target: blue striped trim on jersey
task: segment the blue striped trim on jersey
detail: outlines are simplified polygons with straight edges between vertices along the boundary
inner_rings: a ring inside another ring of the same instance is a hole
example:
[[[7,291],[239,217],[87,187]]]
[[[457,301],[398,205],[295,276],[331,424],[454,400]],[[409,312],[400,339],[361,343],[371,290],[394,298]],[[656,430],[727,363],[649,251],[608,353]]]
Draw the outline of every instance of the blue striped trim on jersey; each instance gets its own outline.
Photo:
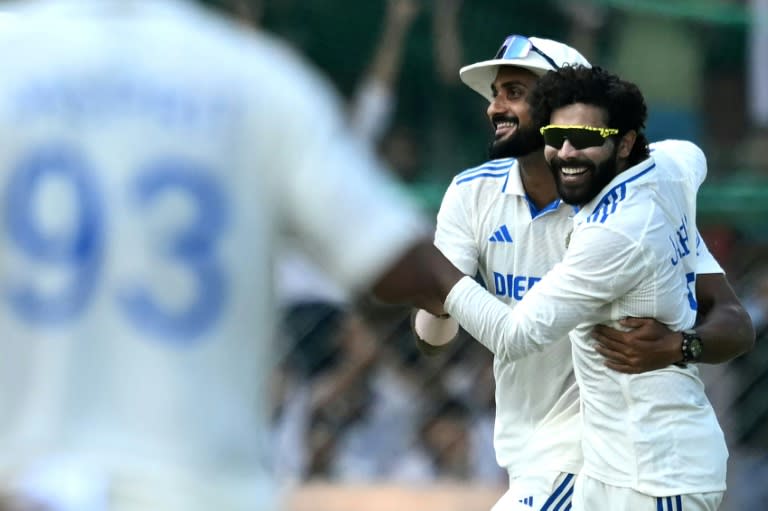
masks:
[[[649,172],[657,165],[653,162],[649,167],[641,171],[624,181],[616,185],[606,192],[594,208],[592,213],[587,217],[586,222],[591,223],[595,222],[600,223],[604,223],[609,216],[616,211],[618,204],[626,198],[627,186],[628,184]]]
[[[556,199],[539,210],[533,201],[526,193],[525,198],[528,204],[530,213],[533,219],[548,212],[557,210],[561,203],[561,199]]]
[[[480,166],[469,169],[457,175],[454,179],[456,185],[471,181],[478,178],[487,177],[495,178],[502,177],[508,177],[510,167],[515,160],[514,158],[506,158],[502,159],[492,160]]]
[[[509,167],[515,160],[515,158],[503,158],[499,159],[491,160],[483,164],[463,171],[456,176],[456,178],[461,178],[469,175],[475,173],[485,170],[494,170],[505,169]]]
[[[702,242],[702,238],[701,238],[699,233],[697,231],[696,236],[696,240],[695,245],[696,251],[696,255],[698,256],[702,255],[700,250]]]
[[[574,474],[567,474],[563,481],[553,492],[541,508],[540,511],[570,511],[572,504],[572,498],[574,487],[575,478]]]
[[[661,497],[657,497],[656,502],[656,507],[657,511],[683,511],[682,498],[679,494],[678,496]]]

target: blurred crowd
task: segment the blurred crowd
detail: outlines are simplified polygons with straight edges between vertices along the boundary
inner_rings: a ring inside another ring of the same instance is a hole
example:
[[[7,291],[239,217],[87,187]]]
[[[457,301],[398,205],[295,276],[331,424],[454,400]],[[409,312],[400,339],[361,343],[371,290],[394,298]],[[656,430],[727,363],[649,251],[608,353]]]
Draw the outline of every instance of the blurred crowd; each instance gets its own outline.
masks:
[[[287,349],[273,388],[277,391],[275,412],[276,466],[283,479],[299,481],[320,478],[343,482],[379,482],[423,483],[447,478],[503,485],[507,475],[496,465],[492,442],[493,412],[493,380],[490,355],[478,344],[466,338],[451,354],[432,359],[421,355],[411,337],[409,310],[353,304],[298,251],[287,245],[279,265],[276,284],[285,307],[282,342]],[[425,6],[419,0],[389,0],[370,60],[349,97],[349,120],[362,142],[374,146],[417,200],[425,200],[425,207],[436,209],[443,191],[437,182],[430,187],[421,181],[424,147],[414,136],[413,128],[395,120],[405,51],[417,18],[425,14]],[[447,87],[455,84],[461,62],[458,29],[459,0],[449,0],[433,11],[436,72]]]
[[[650,105],[648,139],[687,138],[702,146],[709,159],[709,177],[699,196],[701,231],[752,316],[759,337],[754,351],[726,365],[705,368],[710,393],[732,448],[732,467],[724,509],[745,509],[768,500],[768,488],[754,482],[768,478],[768,331],[768,65],[768,0],[671,3],[662,13],[655,2],[567,1],[523,1],[507,4],[485,0],[392,0],[369,2],[271,0],[259,2],[240,1],[244,22],[261,24],[291,41],[329,75],[349,102],[349,120],[364,143],[375,146],[417,201],[434,213],[452,176],[483,161],[490,133],[482,100],[457,80],[460,66],[488,58],[504,35],[515,33],[551,37],[569,42],[591,60],[640,85]],[[287,245],[275,280],[284,303],[283,358],[275,378],[274,436],[278,471],[289,480],[302,481],[318,478],[341,482],[427,482],[446,478],[503,485],[507,476],[496,465],[492,444],[494,406],[491,355],[465,335],[451,352],[430,358],[417,351],[410,330],[409,310],[355,306],[297,251]],[[311,137],[311,112],[307,112],[308,133]]]

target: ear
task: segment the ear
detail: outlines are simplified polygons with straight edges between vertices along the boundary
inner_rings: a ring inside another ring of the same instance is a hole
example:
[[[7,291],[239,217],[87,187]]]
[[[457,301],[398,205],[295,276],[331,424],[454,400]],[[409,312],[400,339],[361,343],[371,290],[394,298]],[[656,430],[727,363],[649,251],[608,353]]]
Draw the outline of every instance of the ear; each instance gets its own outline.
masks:
[[[636,140],[637,134],[635,130],[631,130],[624,134],[619,141],[617,156],[620,158],[625,159],[629,156]]]

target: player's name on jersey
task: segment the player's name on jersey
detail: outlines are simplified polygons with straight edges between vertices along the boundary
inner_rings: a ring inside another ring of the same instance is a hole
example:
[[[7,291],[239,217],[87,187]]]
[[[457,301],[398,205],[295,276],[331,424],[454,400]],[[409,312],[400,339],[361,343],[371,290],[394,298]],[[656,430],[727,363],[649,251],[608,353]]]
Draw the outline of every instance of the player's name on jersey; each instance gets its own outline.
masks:
[[[116,76],[111,78],[87,79],[52,76],[18,85],[14,103],[17,118],[26,122],[32,122],[40,118],[65,116],[70,119],[75,117],[82,121],[99,121],[107,117],[149,116],[162,123],[165,127],[182,129],[186,131],[221,129],[225,125],[234,123],[241,114],[234,94],[222,84],[204,84],[192,90],[171,79],[159,81],[137,76]]]

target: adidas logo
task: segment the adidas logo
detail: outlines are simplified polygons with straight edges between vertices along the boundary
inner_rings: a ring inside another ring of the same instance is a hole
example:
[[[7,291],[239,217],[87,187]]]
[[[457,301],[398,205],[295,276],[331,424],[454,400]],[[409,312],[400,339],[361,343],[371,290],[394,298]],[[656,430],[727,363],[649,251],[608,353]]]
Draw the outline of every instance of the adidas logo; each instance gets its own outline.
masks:
[[[500,227],[490,236],[489,241],[492,242],[508,243],[512,243],[512,238],[506,225],[505,224]]]
[[[530,507],[533,507],[533,496],[530,496],[523,499],[520,499],[519,502]]]

